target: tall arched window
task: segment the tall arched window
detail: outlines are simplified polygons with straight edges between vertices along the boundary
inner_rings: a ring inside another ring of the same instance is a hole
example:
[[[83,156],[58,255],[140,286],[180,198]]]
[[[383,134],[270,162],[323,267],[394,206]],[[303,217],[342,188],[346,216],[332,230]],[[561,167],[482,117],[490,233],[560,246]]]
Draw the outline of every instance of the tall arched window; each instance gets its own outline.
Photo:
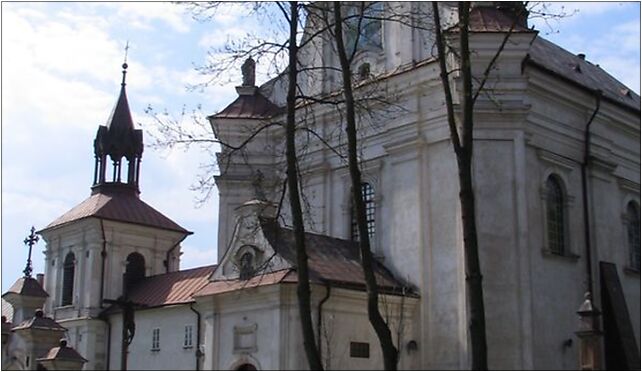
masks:
[[[566,244],[565,233],[566,228],[565,221],[565,201],[563,189],[559,180],[552,175],[548,177],[546,184],[546,223],[548,243],[548,250],[552,253],[562,255],[566,254]]]
[[[145,277],[145,258],[140,254],[135,252],[128,255],[126,261],[126,267],[124,277],[124,284],[126,290],[130,288],[140,280]]]
[[[640,271],[640,220],[639,211],[634,202],[629,202],[627,208],[627,232],[629,256],[631,268]]]
[[[373,240],[375,233],[375,193],[374,189],[370,183],[364,182],[361,185],[361,191],[365,206],[366,216],[368,231],[369,238]],[[351,237],[353,241],[359,241],[359,233],[357,224],[356,215],[354,204],[351,210]]]
[[[241,256],[240,261],[240,280],[246,280],[252,277],[254,270],[253,264],[254,258],[251,252],[246,252]]]
[[[345,37],[345,43],[347,50],[358,49],[375,49],[377,50],[382,48],[382,29],[383,21],[381,20],[384,15],[384,2],[364,2],[358,3],[347,3],[345,12],[346,16],[344,29]]]
[[[74,278],[75,270],[75,258],[74,254],[70,252],[66,256],[64,261],[63,270],[63,278],[62,299],[61,306],[72,305],[73,295]]]

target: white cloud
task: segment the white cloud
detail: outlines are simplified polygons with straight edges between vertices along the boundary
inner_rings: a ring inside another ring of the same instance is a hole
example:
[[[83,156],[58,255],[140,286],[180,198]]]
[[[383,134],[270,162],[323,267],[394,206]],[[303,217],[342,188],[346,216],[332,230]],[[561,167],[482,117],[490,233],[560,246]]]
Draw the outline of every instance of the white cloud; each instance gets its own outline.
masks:
[[[231,27],[222,32],[219,30],[213,31],[202,36],[198,42],[198,45],[205,48],[212,48],[217,49],[225,46],[228,42],[241,39],[249,34],[246,28],[235,27]]]
[[[139,29],[146,30],[152,29],[151,21],[161,21],[172,27],[175,31],[183,33],[187,32],[191,29],[186,21],[185,12],[185,8],[179,4],[160,2],[119,2],[115,3],[102,3],[99,5],[115,8],[117,13],[114,18],[120,22],[125,23]]]
[[[200,249],[190,245],[182,244],[182,250],[181,263],[180,265],[181,269],[185,269],[209,265],[214,264],[217,260],[217,251],[215,247],[208,249]]]

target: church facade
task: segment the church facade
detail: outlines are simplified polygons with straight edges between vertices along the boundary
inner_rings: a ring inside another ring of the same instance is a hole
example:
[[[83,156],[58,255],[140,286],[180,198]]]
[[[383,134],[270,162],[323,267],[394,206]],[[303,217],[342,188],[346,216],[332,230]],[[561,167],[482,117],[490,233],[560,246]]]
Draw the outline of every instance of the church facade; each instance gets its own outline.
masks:
[[[180,271],[180,243],[192,233],[143,202],[139,197],[138,172],[143,151],[142,132],[134,128],[123,83],[114,111],[94,142],[95,174],[90,197],[38,232],[47,243],[44,281],[24,277],[2,298],[13,305],[14,317],[3,322],[3,362],[15,358],[14,369],[37,369],[60,338],[82,358],[84,369],[307,369],[296,300],[296,257],[284,189],[283,110],[287,83],[283,75],[256,87],[251,59],[245,65],[237,99],[209,118],[215,136],[227,145],[218,156],[221,173],[215,178],[219,194],[218,263]],[[578,311],[590,284],[595,305],[602,310],[601,367],[640,368],[640,97],[582,55],[574,55],[549,42],[515,18],[514,9],[481,4],[471,10],[473,73],[482,73],[508,31],[511,37],[490,76],[491,88],[475,104],[473,171],[487,329],[489,369],[579,369]],[[383,313],[399,349],[399,369],[466,369],[470,367],[467,303],[456,162],[449,135],[438,63],[430,52],[435,39],[429,29],[388,21],[370,26],[355,60],[357,98],[364,101],[358,124],[364,195]],[[312,319],[325,369],[380,369],[383,365],[378,341],[367,319],[365,286],[354,231],[341,108],[308,100],[297,109],[299,157],[312,291]],[[338,61],[330,39],[319,37],[301,50],[304,67],[314,67],[300,74],[302,94],[312,97],[332,97],[339,89]],[[19,332],[45,320],[53,332],[46,348],[27,341]],[[455,19],[449,4],[441,4],[446,19]],[[412,12],[422,5],[400,3],[400,9]],[[312,35],[315,25],[310,21],[305,32]],[[239,151],[229,149],[247,141]]]

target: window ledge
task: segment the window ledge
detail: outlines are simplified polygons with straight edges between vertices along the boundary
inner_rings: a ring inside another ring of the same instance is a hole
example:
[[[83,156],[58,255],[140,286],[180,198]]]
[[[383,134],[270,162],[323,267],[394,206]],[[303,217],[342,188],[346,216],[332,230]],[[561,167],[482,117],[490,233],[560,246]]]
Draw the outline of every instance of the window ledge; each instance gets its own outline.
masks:
[[[185,346],[184,344],[183,349],[193,349],[193,345],[191,346]]]
[[[581,257],[579,255],[572,253],[567,253],[561,254],[554,252],[551,251],[547,249],[543,249],[542,252],[544,257],[548,257],[551,258],[564,260],[574,262],[579,261],[577,260]]]
[[[160,348],[152,348],[151,351],[154,352],[160,352]]]
[[[640,278],[640,269],[634,268],[630,266],[625,266],[624,269],[624,273],[629,276],[636,277]]]

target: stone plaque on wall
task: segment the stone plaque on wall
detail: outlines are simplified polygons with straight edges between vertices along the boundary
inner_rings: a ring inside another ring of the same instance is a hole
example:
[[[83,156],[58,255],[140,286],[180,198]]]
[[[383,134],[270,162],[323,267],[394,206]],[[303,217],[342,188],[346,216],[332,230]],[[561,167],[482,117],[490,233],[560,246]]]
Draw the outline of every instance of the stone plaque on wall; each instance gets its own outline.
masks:
[[[257,340],[256,335],[257,325],[255,322],[254,324],[242,326],[234,326],[234,353],[248,353],[257,351]]]

